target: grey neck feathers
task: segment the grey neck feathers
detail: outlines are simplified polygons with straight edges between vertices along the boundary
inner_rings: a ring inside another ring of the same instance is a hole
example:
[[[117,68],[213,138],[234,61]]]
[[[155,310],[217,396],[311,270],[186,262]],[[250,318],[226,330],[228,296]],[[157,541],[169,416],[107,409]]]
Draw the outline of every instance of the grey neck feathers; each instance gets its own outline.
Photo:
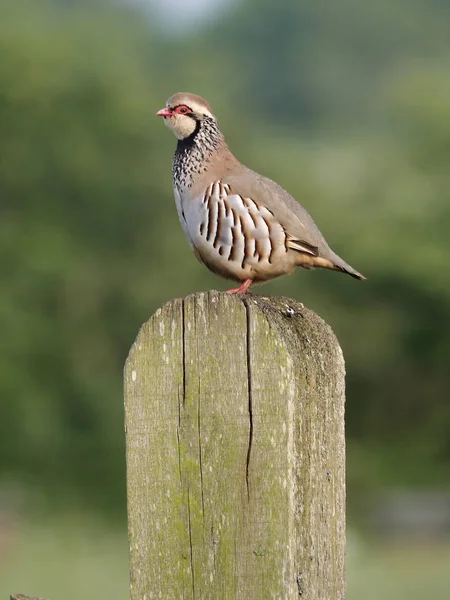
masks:
[[[191,188],[196,177],[202,173],[206,172],[214,157],[220,149],[226,146],[223,136],[219,129],[216,121],[209,117],[205,116],[201,121],[197,121],[196,128],[192,134],[186,138],[178,141],[177,148],[173,160],[172,174],[175,185],[179,188]]]

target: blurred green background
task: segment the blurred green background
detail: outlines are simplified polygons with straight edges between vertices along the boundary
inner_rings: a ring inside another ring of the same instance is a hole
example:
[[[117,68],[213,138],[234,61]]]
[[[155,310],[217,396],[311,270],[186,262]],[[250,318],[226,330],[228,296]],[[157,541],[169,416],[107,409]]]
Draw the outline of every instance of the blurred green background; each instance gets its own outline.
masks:
[[[171,189],[171,159],[176,141],[154,114],[172,93],[182,90],[204,95],[214,108],[231,148],[243,162],[283,184],[312,214],[333,248],[369,279],[363,284],[328,271],[299,272],[256,289],[257,293],[285,295],[301,300],[330,323],[343,346],[347,367],[348,553],[348,600],[449,598],[450,585],[450,282],[448,263],[450,246],[450,3],[446,0],[342,1],[306,0],[167,0],[163,1],[3,0],[0,4],[0,349],[0,598],[16,591],[62,600],[75,600],[92,595],[110,600],[127,597],[128,579],[125,504],[122,367],[140,325],[166,300],[204,289],[227,289],[227,284],[203,268],[190,252],[178,222]]]

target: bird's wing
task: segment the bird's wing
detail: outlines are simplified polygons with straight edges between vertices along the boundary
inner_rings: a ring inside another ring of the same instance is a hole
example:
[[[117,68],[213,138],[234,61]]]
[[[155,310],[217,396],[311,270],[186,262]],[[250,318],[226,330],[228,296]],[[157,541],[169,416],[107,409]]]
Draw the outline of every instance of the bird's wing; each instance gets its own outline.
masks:
[[[258,174],[240,164],[230,172],[224,179],[233,193],[252,198],[258,205],[263,206],[272,213],[274,217],[284,230],[288,247],[294,250],[308,254],[317,258],[317,264],[323,267],[324,260],[331,264],[337,269],[345,272],[358,279],[366,278],[347,263],[330,248],[311,216],[287,191],[271,180]]]
[[[283,228],[286,234],[288,246],[294,250],[307,253],[316,256],[327,256],[328,252],[332,252],[314,221],[305,209],[285,190],[273,181],[258,174],[243,166],[227,175],[224,180],[230,187],[231,193],[244,197],[251,198],[254,202],[270,211]]]

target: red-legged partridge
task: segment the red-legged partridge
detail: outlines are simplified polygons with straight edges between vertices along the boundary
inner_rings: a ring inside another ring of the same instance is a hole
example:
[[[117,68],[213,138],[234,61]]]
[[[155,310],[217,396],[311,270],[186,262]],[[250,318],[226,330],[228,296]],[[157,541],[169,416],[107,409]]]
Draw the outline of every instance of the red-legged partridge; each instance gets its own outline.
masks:
[[[366,279],[332,251],[307,211],[279,185],[244,166],[231,153],[218,126],[217,121],[207,102],[199,96],[186,93],[176,93],[156,115],[164,117],[165,123],[179,139],[173,161],[173,184],[176,203],[181,224],[197,258],[216,274],[242,284],[229,292],[245,293],[253,282],[262,282],[290,272],[297,266],[305,268],[321,267],[346,273],[357,279]]]

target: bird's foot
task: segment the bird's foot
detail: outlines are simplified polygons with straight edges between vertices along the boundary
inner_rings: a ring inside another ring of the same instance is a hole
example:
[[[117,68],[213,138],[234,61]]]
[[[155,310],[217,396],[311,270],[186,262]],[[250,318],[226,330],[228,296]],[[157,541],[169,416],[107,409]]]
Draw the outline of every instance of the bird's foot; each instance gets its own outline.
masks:
[[[231,289],[226,292],[226,293],[231,294],[240,294],[251,293],[249,289],[250,285],[252,284],[252,280],[251,279],[247,279],[242,283],[240,287]]]

